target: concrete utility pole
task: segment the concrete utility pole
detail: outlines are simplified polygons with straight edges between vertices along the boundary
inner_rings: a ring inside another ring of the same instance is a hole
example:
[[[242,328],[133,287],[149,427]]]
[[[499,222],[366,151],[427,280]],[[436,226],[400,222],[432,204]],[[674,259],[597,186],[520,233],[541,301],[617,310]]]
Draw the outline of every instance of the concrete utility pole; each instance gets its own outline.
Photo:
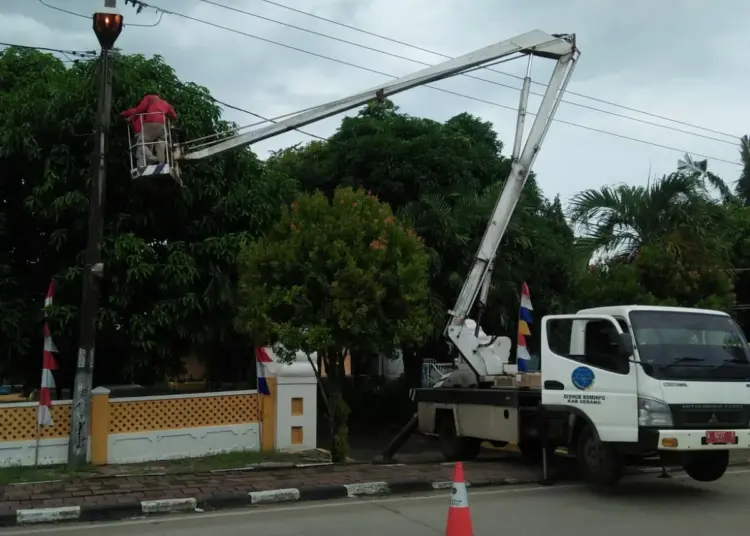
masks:
[[[106,177],[107,151],[112,99],[112,73],[109,54],[122,29],[123,17],[115,11],[117,0],[104,0],[104,10],[93,14],[93,28],[101,47],[95,148],[91,188],[87,246],[86,250],[81,311],[80,338],[74,387],[68,455],[68,467],[79,467],[87,462],[89,427],[97,319],[99,310],[99,284],[103,274],[103,266],[101,258],[101,246],[103,234],[103,211]]]

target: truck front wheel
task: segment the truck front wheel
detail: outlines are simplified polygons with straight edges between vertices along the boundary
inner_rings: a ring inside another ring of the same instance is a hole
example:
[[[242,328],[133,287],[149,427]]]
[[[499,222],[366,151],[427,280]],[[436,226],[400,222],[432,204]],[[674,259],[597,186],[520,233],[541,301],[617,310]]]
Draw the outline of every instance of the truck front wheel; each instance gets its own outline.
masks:
[[[454,419],[452,413],[445,413],[440,420],[438,431],[439,446],[441,453],[447,461],[468,461],[473,460],[479,455],[481,448],[481,440],[475,438],[461,437],[457,436]]]
[[[587,425],[581,432],[578,442],[577,457],[581,472],[586,482],[596,486],[612,486],[618,483],[622,476],[624,468],[624,464],[621,457],[612,445],[600,441],[594,429]]]
[[[704,452],[694,452],[687,454],[687,459],[683,467],[686,473],[694,480],[701,482],[712,482],[717,480],[723,476],[729,465],[729,450],[724,451]]]

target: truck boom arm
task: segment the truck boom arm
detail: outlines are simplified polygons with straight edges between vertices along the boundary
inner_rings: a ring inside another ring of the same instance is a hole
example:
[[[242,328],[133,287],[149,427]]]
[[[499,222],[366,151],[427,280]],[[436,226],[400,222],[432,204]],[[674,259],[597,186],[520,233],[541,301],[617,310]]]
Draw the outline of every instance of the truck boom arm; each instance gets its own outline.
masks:
[[[336,101],[331,102],[297,114],[274,124],[270,125],[222,140],[194,151],[187,149],[184,153],[179,146],[175,149],[174,159],[196,160],[216,155],[229,150],[246,146],[356,108],[374,100],[394,95],[412,88],[454,76],[497,60],[518,54],[529,54],[557,59],[568,56],[574,47],[574,37],[565,35],[551,35],[539,30],[534,30],[529,32],[397,79],[391,82]]]
[[[495,206],[468,275],[458,297],[445,331],[446,335],[478,378],[502,374],[504,370],[505,360],[499,355],[501,346],[507,351],[509,341],[488,342],[482,336],[478,325],[467,325],[466,321],[481,291],[486,292],[496,254],[544,139],[572,74],[579,55],[574,38],[567,38],[565,51],[557,57],[557,63],[523,148],[519,151],[522,139],[529,75],[525,79],[521,99],[511,171],[503,190]],[[486,296],[482,296],[480,302],[486,301]]]

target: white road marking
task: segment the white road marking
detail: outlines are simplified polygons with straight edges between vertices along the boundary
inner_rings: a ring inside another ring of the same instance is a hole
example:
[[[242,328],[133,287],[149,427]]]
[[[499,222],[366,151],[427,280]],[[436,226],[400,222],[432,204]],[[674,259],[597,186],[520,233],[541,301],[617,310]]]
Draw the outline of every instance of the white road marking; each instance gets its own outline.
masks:
[[[167,517],[134,519],[126,521],[117,521],[97,523],[72,523],[61,526],[31,529],[27,527],[1,532],[1,536],[14,536],[55,533],[66,529],[80,533],[86,531],[98,531],[128,526],[153,524],[158,520],[159,524],[193,520],[199,515],[201,519],[210,519],[273,514],[278,512],[318,510],[373,504],[403,503],[405,501],[428,501],[433,500],[446,501],[446,496],[441,491],[427,495],[405,495],[374,499],[359,499],[355,501],[351,499],[303,503],[292,506],[272,506],[220,511],[209,513],[182,515],[171,515]],[[499,495],[538,492],[551,492],[585,487],[584,483],[573,483],[569,484],[556,484],[552,486],[543,486],[531,484],[484,490],[476,489],[470,493],[470,497]],[[737,475],[750,473],[750,469],[727,471],[726,475]],[[691,479],[684,473],[673,474],[673,479],[682,480]]]

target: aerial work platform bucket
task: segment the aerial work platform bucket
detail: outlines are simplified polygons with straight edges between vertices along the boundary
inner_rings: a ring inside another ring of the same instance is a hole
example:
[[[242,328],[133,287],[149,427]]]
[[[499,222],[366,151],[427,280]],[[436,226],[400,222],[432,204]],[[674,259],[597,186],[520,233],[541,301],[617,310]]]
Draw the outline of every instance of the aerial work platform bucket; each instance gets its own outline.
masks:
[[[179,175],[179,171],[173,160],[173,139],[171,123],[163,112],[153,112],[134,115],[131,121],[136,128],[128,127],[130,173],[133,180],[151,187],[174,186],[184,187]],[[148,121],[149,117],[157,114],[161,116],[162,121]]]

